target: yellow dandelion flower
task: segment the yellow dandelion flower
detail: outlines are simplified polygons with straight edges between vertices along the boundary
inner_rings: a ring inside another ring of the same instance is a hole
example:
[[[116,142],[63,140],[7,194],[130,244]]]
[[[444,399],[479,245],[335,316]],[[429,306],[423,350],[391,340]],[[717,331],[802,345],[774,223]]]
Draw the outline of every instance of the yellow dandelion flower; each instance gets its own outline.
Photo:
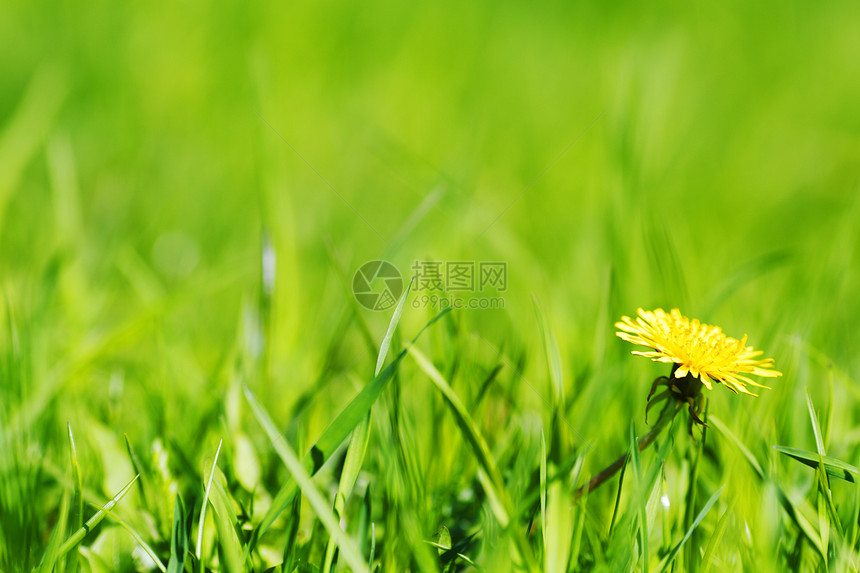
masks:
[[[619,329],[617,336],[629,342],[654,349],[647,352],[632,351],[637,355],[648,357],[657,362],[674,363],[674,377],[679,379],[691,376],[699,379],[710,391],[713,381],[723,384],[732,391],[756,396],[746,388],[747,384],[763,388],[769,388],[750,379],[747,374],[765,377],[779,377],[782,373],[773,369],[773,359],[758,359],[763,352],[746,345],[747,335],[740,340],[725,335],[719,327],[709,325],[683,315],[677,308],[668,313],[661,309],[646,311],[640,308],[635,320],[625,316],[614,325]]]

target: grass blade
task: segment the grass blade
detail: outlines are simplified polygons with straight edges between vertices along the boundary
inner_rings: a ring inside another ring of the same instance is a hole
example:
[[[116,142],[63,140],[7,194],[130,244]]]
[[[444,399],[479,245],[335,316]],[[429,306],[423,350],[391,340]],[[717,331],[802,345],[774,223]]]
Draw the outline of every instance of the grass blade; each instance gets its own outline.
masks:
[[[549,377],[553,399],[553,405],[559,412],[564,413],[564,387],[560,354],[558,344],[551,328],[548,320],[541,306],[536,297],[533,297],[533,304],[540,328],[542,343],[549,373]]]
[[[511,503],[504,488],[504,483],[486,442],[468,412],[465,406],[441,374],[425,356],[413,346],[409,345],[408,350],[418,365],[429,377],[448,403],[462,432],[464,437],[478,460],[480,468],[487,477],[486,483],[488,496],[498,501],[498,505],[493,508],[497,519],[503,527],[507,527],[511,519]]]
[[[82,478],[73,434],[71,424],[68,424],[68,428],[73,487],[73,497],[70,515],[68,525],[77,529],[83,525],[83,510],[84,506]],[[73,552],[69,557],[66,564],[66,571],[75,571],[77,568],[77,553]]]
[[[335,514],[339,519],[343,519],[347,497],[352,491],[364,461],[369,441],[371,425],[371,416],[370,412],[354,431],[345,457],[344,464],[334,503]],[[327,573],[330,569],[334,555],[334,539],[330,538],[327,549],[323,573]]]
[[[182,499],[181,495],[177,494],[175,499],[171,543],[170,557],[167,567],[167,573],[182,573],[184,569],[185,557],[188,550],[188,538],[185,526],[186,520],[184,503]]]
[[[127,454],[132,465],[132,468],[135,473],[140,474],[140,486],[139,491],[144,507],[150,507],[150,496],[149,491],[152,487],[151,482],[151,477],[148,476],[144,467],[137,455],[126,433],[124,436]],[[161,515],[161,511],[156,511],[156,518]],[[151,505],[154,507],[158,505],[156,502]]]
[[[711,497],[705,504],[682,539],[665,558],[660,568],[660,572],[666,571],[673,562],[686,542],[687,542],[701,522],[719,498],[724,486],[721,486]]]
[[[548,493],[547,534],[546,551],[544,557],[544,572],[549,573],[560,571],[567,571],[570,554],[574,528],[572,510],[573,505],[567,485],[559,480],[550,485]]]
[[[381,343],[374,375],[378,375],[384,363],[387,354],[390,348],[391,342],[397,326],[399,322],[409,294],[414,282],[414,277],[413,277],[399,301],[395,309],[385,335]]]
[[[128,492],[141,475],[138,474],[125,486],[92,517],[65,542],[60,548],[59,555],[63,555],[73,548],[84,539],[84,537],[104,519],[110,511]]]
[[[283,553],[283,571],[293,571],[294,566],[298,558],[298,537],[301,515],[301,497],[294,496],[291,506],[291,513],[289,518],[285,545]]]
[[[68,428],[70,451],[70,455],[72,470],[72,476],[74,491],[73,503],[71,508],[70,523],[73,527],[79,528],[83,523],[83,491],[81,474],[77,456],[76,448],[73,433],[69,423]]]
[[[220,469],[213,465],[212,472],[214,476],[212,482],[211,499],[214,511],[214,520],[218,535],[222,568],[228,571],[237,573],[245,570],[244,564],[247,554],[244,550],[236,528],[237,519],[230,496],[224,486],[226,479]]]
[[[145,542],[140,534],[132,526],[113,511],[108,511],[108,517],[120,525],[128,533],[155,564],[158,569],[163,573],[167,571],[166,567],[149,544]]]
[[[734,503],[731,503],[720,519],[709,541],[702,558],[700,573],[707,573],[710,569],[715,553],[721,542],[732,514]]]
[[[633,481],[633,489],[629,495],[631,508],[623,512],[611,532],[607,553],[612,570],[630,569],[627,564],[634,563],[635,557],[633,552],[637,521],[649,526],[648,513],[649,499],[653,497],[654,491],[659,492],[658,480],[669,451],[674,442],[671,435],[675,427],[674,423],[667,422],[668,426],[663,430],[664,434],[652,463],[644,473],[641,467],[641,455],[638,456],[636,463],[639,467],[638,472],[634,464],[633,449],[629,449],[619,460],[623,463],[622,467],[629,465]],[[660,416],[672,421],[679,410],[675,405],[667,406]],[[616,505],[620,497],[623,480],[619,479],[619,491],[616,495]],[[640,453],[641,439],[636,444],[636,451]],[[641,504],[645,509],[645,517],[643,520]],[[588,488],[584,486],[583,491],[587,492]],[[638,480],[637,474],[641,476]]]
[[[547,454],[545,436],[542,428],[541,430],[541,438],[540,479],[540,500],[541,512],[540,516],[541,522],[541,527],[544,553],[546,553],[548,544],[547,533],[547,519],[546,515],[547,495]]]
[[[826,552],[820,536],[801,510],[787,495],[778,483],[774,483],[777,489],[778,498],[783,508],[789,516],[793,520],[823,558]],[[746,446],[721,420],[713,415],[710,415],[708,421],[723,435],[730,439],[743,454],[762,481],[768,480],[769,476],[764,471],[761,465]],[[782,446],[774,446],[775,450]],[[817,467],[817,454],[815,458]]]
[[[833,457],[820,455],[814,452],[793,447],[774,445],[773,449],[790,457],[814,469],[818,468],[821,463],[827,474],[834,477],[853,483],[857,481],[854,476],[860,475],[860,468]]]
[[[764,480],[766,477],[765,473],[760,463],[745,444],[717,417],[711,415],[707,421],[713,424],[720,433],[727,437],[746,458],[760,479]]]
[[[478,475],[496,519],[503,528],[507,528],[511,523],[513,516],[513,505],[505,488],[504,482],[487,444],[468,412],[465,406],[435,366],[413,345],[409,344],[406,348],[418,365],[427,375],[446,400],[465,439],[478,460],[479,468]],[[535,570],[531,549],[520,535],[513,534],[514,541],[527,569]]]
[[[368,561],[370,565],[371,569],[371,573],[374,567],[375,552],[376,548],[376,544],[375,523],[371,521],[371,542]]]
[[[218,459],[223,442],[222,438],[219,442],[207,482],[202,503],[198,529],[198,534],[196,546],[196,556],[201,565],[201,569],[203,569],[202,556],[202,547],[205,519],[207,506],[211,491],[214,474],[214,469],[217,465]]]
[[[819,422],[818,417],[807,388],[805,390],[807,405],[816,443],[817,450],[819,455],[822,456],[826,456],[825,446]]]
[[[639,518],[639,534],[641,547],[642,561],[642,570],[647,573],[648,569],[649,551],[649,526],[647,516],[647,499],[645,492],[651,488],[643,488],[640,451],[638,445],[638,440],[636,436],[634,424],[630,424],[630,444],[629,457],[634,479],[637,485],[637,494],[634,499],[638,500],[637,507]]]
[[[245,395],[256,417],[268,436],[274,449],[284,463],[320,520],[337,545],[343,558],[350,566],[354,573],[369,573],[369,567],[359,554],[352,541],[340,527],[337,519],[312,481],[309,473],[287,442],[279,432],[269,416],[256,399],[250,389],[245,387]]]
[[[302,466],[313,476],[368,413],[394,374],[400,362],[406,355],[406,350],[402,350],[399,355],[372,380],[341,412],[329,425],[317,441],[302,459]],[[297,491],[296,483],[288,482],[281,489],[275,497],[270,508],[261,521],[248,544],[248,550],[253,549],[258,539],[264,534],[279,515],[288,507]],[[451,309],[445,309],[428,322],[413,339],[414,343],[423,332],[447,314]]]
[[[353,432],[350,444],[347,450],[346,456],[334,503],[334,508],[337,518],[343,518],[346,500],[354,486],[364,460],[369,440],[371,424],[371,415],[370,411],[364,419]],[[412,287],[414,281],[413,277],[397,304],[386,332],[381,343],[374,374],[378,375],[383,365]],[[326,550],[323,573],[329,573],[333,561],[335,548],[334,539],[330,537]]]
[[[59,512],[58,520],[48,542],[47,548],[38,569],[38,573],[51,573],[57,561],[65,553],[60,546],[60,541],[65,534],[69,509],[69,500],[67,492],[62,496]]]
[[[818,482],[818,503],[819,529],[823,546],[828,548],[831,522],[835,524],[840,537],[843,535],[843,528],[831,495],[827,469],[824,464],[823,459],[826,454],[825,445],[818,416],[813,404],[807,387],[806,389],[806,397],[809,414],[815,438],[817,450],[819,455],[816,470]]]
[[[616,522],[618,516],[621,503],[621,498],[625,475],[627,468],[629,465],[629,454],[621,466],[619,474],[619,479],[613,509],[612,518],[611,518],[607,536],[611,538],[613,533]]]

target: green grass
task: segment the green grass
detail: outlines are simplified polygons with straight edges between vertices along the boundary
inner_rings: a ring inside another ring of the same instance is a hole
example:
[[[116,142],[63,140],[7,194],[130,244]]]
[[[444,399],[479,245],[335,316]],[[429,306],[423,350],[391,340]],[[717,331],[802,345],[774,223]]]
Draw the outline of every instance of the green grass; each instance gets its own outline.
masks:
[[[857,571],[860,566],[860,358],[858,354],[860,102],[858,3],[843,0],[822,4],[772,2],[520,5],[513,2],[402,4],[185,2],[139,5],[11,1],[0,19],[0,555],[0,571],[504,572],[607,571]],[[613,322],[639,308],[675,308],[751,341],[785,374],[754,399],[716,387],[708,395],[708,429],[687,434],[686,410],[644,451],[646,394],[663,367],[635,356],[614,334]],[[419,280],[395,308],[376,313],[361,306],[350,292],[356,268],[376,258],[388,260],[407,278],[415,261],[505,262],[508,270],[503,309],[429,309]],[[589,494],[582,486],[625,452],[628,460],[619,473]]]

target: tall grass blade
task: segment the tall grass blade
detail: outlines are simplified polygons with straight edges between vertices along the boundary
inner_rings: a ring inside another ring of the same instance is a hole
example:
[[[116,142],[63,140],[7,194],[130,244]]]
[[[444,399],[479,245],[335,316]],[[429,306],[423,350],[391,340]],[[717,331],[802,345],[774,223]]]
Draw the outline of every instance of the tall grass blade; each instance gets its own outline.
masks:
[[[637,485],[637,489],[635,497],[636,508],[639,516],[639,537],[642,560],[642,570],[646,573],[648,572],[649,550],[649,526],[646,507],[647,499],[645,492],[651,489],[645,487],[642,479],[641,460],[634,424],[630,424],[630,444],[629,457],[634,479]]]
[[[545,314],[537,298],[533,296],[533,305],[540,329],[542,346],[544,350],[544,357],[547,364],[553,399],[553,406],[560,412],[564,413],[564,404],[565,400],[561,359],[558,344]]]
[[[381,344],[375,370],[374,375],[378,375],[381,369],[390,348],[391,342],[395,332],[414,282],[414,277],[413,277],[397,304],[388,327]]]
[[[202,550],[204,527],[207,507],[212,487],[214,475],[214,468],[216,467],[221,448],[223,444],[223,438],[219,443],[217,450],[212,463],[212,468],[209,473],[210,474],[206,484],[201,509],[198,528],[198,533],[195,552],[197,559],[200,563],[202,569],[204,565],[203,563]]]
[[[327,503],[319,492],[311,479],[310,474],[275,426],[270,417],[256,399],[251,391],[246,386],[245,395],[257,419],[267,434],[274,449],[284,463],[320,520],[337,545],[343,558],[352,568],[354,573],[369,573],[369,568],[357,551],[353,542],[340,527],[337,518],[329,508]]]
[[[817,449],[819,456],[825,456],[826,454],[825,445],[817,413],[810,397],[808,388],[806,388],[805,393],[808,410],[809,415],[814,435]]]
[[[823,558],[826,551],[819,534],[805,516],[801,508],[791,500],[779,484],[775,483],[779,500],[782,507],[816,549]],[[723,435],[730,439],[738,450],[743,453],[761,481],[769,480],[770,478],[764,471],[761,465],[744,443],[716,416],[710,415],[707,421]],[[782,446],[774,446],[775,450]],[[815,456],[817,466],[818,456]]]
[[[134,540],[155,564],[158,569],[163,573],[166,573],[166,567],[151,546],[145,542],[140,533],[136,530],[126,521],[111,510],[108,513],[108,517],[120,525]]]
[[[819,463],[823,465],[827,475],[853,483],[857,482],[856,476],[860,476],[860,468],[833,457],[829,456],[822,456],[814,452],[793,447],[774,445],[773,449],[790,457],[814,469],[819,467]]]
[[[633,475],[634,487],[630,495],[630,508],[623,512],[617,524],[611,532],[607,554],[613,570],[628,569],[636,560],[634,553],[636,546],[637,526],[643,523],[646,528],[650,526],[648,507],[648,501],[659,488],[655,489],[665,460],[674,441],[671,436],[675,425],[670,424],[666,428],[654,461],[644,473],[641,466],[641,454],[637,459],[638,471],[634,465],[633,449],[628,449],[625,465],[629,465]],[[661,417],[665,415],[674,417],[676,409],[664,411]],[[639,549],[642,550],[640,537]],[[635,443],[637,452],[639,444]],[[631,439],[631,446],[635,442]]]
[[[167,566],[167,573],[183,573],[185,564],[185,558],[188,551],[188,538],[186,528],[186,522],[185,507],[181,495],[177,494],[175,498],[172,532],[170,548],[170,557]]]
[[[545,435],[541,428],[541,443],[539,477],[540,483],[540,501],[541,511],[540,515],[543,546],[544,553],[546,553],[548,544],[547,533],[547,517],[546,513],[547,499],[547,456]]]
[[[292,571],[295,564],[298,558],[298,537],[301,515],[301,509],[302,501],[301,496],[294,496],[291,506],[286,537],[286,541],[283,554],[283,571]]]
[[[226,570],[232,572],[243,571],[247,558],[237,528],[237,517],[234,507],[234,503],[224,485],[228,482],[218,466],[213,464],[211,471],[213,475],[210,498],[214,512],[213,519],[218,535],[219,543],[219,551],[222,567]]]
[[[127,434],[124,434],[126,449],[129,459],[132,465],[133,471],[141,476],[139,482],[139,492],[144,506],[150,507],[150,497],[153,497],[153,506],[158,506],[157,497],[153,492],[152,496],[149,491],[154,489],[151,483],[151,477],[146,472],[144,467],[136,453]],[[156,516],[160,516],[162,512],[156,510]]]
[[[762,466],[757,459],[745,444],[718,418],[714,416],[710,416],[708,422],[710,423],[734,444],[734,445],[745,457],[760,479],[764,480],[766,475]]]
[[[69,438],[70,456],[72,471],[73,496],[71,510],[69,518],[68,526],[78,529],[83,525],[83,512],[84,504],[82,478],[73,434],[70,422],[67,426]],[[76,571],[78,556],[76,552],[72,552],[67,559],[65,567],[66,571]]]
[[[316,473],[370,411],[372,407],[394,374],[400,362],[406,356],[406,350],[402,350],[397,357],[374,378],[341,412],[329,425],[317,441],[302,459],[302,465],[311,476]],[[289,481],[280,490],[249,541],[248,550],[253,549],[259,539],[277,518],[289,505],[298,488],[294,482]],[[451,309],[445,309],[428,322],[413,339],[414,343],[424,331],[448,314]],[[249,391],[246,387],[246,396]]]
[[[662,573],[668,570],[684,545],[689,540],[693,533],[718,499],[723,489],[722,485],[709,499],[705,504],[682,539],[671,551],[664,560],[659,570]]]
[[[478,461],[479,467],[486,477],[484,482],[488,490],[487,495],[498,503],[493,509],[496,518],[503,527],[510,525],[512,504],[507,495],[502,477],[490,452],[489,447],[469,414],[465,406],[441,374],[425,356],[415,346],[409,345],[407,349],[421,369],[425,372],[448,403],[466,442],[470,446]]]
[[[66,491],[61,499],[58,518],[56,525],[51,535],[45,552],[38,569],[38,573],[50,573],[53,571],[58,559],[65,553],[60,546],[61,541],[65,534],[69,509],[69,497]]]
[[[625,475],[627,468],[629,465],[629,453],[622,465],[619,474],[619,480],[616,493],[612,516],[608,531],[608,537],[612,537],[621,504],[621,498]]]
[[[733,513],[734,503],[731,503],[724,512],[713,532],[702,557],[700,573],[708,573],[712,564],[716,550],[719,547],[729,522]]]
[[[819,461],[816,467],[818,486],[818,504],[819,530],[824,548],[828,547],[830,528],[831,524],[835,524],[837,531],[841,537],[843,533],[842,525],[834,504],[831,494],[827,468],[825,467],[823,459],[826,454],[825,444],[818,417],[807,388],[806,389],[806,399],[810,418],[815,438]]]
[[[359,424],[353,432],[345,458],[342,472],[335,498],[334,507],[336,516],[342,520],[345,514],[346,501],[353,489],[364,461],[370,436],[372,414],[368,413],[364,420]],[[329,572],[334,554],[334,539],[330,538],[326,553],[326,557],[323,569],[324,573]]]
[[[460,399],[437,369],[414,345],[410,344],[406,348],[421,369],[425,372],[444,398],[450,409],[465,440],[478,460],[479,470],[478,475],[494,515],[502,528],[508,528],[514,517],[512,504],[497,466],[490,452],[489,447]],[[531,551],[520,534],[512,531],[513,539],[524,562],[523,566],[529,570],[537,570]]]
[[[374,569],[374,565],[376,546],[376,536],[375,523],[371,521],[371,541],[369,553],[368,562],[371,568],[371,573]]]
[[[544,556],[544,573],[552,573],[556,571],[567,571],[573,537],[573,530],[574,526],[572,513],[573,505],[571,497],[567,490],[567,485],[558,480],[550,486],[548,494],[547,529],[547,547]]]
[[[125,496],[141,475],[138,474],[125,486],[78,530],[70,537],[66,541],[59,549],[59,555],[63,555],[72,549],[83,540],[85,536],[103,520],[114,506]]]

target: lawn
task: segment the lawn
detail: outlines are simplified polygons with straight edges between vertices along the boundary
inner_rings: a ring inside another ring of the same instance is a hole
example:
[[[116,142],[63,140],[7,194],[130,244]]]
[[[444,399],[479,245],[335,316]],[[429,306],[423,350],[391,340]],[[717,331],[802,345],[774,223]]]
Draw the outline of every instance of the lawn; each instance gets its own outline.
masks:
[[[851,571],[860,570],[860,261],[860,4],[855,2],[599,3],[317,3],[76,3],[12,0],[2,7],[0,35],[0,571],[269,571],[282,572]],[[616,336],[618,322],[641,309],[675,309],[759,350],[781,377],[753,376],[757,397],[735,392],[719,373],[708,390],[667,364],[630,353],[646,349]],[[677,388],[645,414],[650,389],[661,375],[688,385],[693,409]]]

